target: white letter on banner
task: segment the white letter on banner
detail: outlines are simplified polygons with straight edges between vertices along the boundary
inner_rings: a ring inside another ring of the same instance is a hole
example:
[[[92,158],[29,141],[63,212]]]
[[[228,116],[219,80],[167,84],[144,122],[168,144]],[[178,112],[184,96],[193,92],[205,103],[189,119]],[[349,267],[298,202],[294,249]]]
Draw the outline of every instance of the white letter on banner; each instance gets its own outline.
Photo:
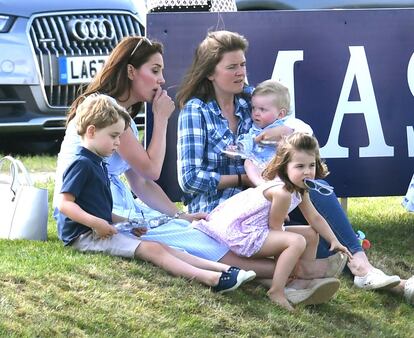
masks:
[[[294,64],[298,61],[303,61],[303,51],[298,50],[296,51],[279,51],[277,55],[272,76],[271,78],[284,84],[289,90],[291,98],[291,106],[292,116],[295,117],[295,102],[294,79]]]
[[[413,126],[408,126],[406,127],[407,137],[408,153],[408,157],[414,157],[414,133]]]
[[[376,101],[369,70],[368,64],[363,46],[349,46],[350,58],[339,100],[328,140],[326,144],[321,150],[321,155],[326,158],[347,158],[349,153],[348,148],[340,146],[338,142],[341,124],[345,114],[358,114],[362,113],[365,117],[369,140],[370,144],[366,147],[360,147],[359,153],[360,157],[383,157],[388,156],[392,157],[394,153],[393,147],[387,145],[385,142]],[[349,101],[349,97],[351,90],[354,78],[356,79],[356,83],[360,94],[360,101]]]
[[[407,72],[407,79],[410,90],[413,95],[414,95],[414,54],[412,54],[412,55],[409,62]],[[414,157],[414,131],[412,126],[407,126],[407,136],[408,156],[410,157]]]

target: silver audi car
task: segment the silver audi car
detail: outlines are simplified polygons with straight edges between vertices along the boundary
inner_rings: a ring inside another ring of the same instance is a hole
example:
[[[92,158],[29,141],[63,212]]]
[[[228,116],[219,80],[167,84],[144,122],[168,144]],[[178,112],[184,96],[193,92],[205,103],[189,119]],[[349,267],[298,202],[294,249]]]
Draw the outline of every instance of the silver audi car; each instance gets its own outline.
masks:
[[[51,137],[58,137],[63,135],[66,114],[68,107],[76,97],[81,87],[89,82],[102,66],[111,50],[126,35],[144,35],[145,10],[138,10],[133,0],[90,0],[78,1],[20,0],[16,1],[0,0],[0,142],[13,136],[32,135]]]

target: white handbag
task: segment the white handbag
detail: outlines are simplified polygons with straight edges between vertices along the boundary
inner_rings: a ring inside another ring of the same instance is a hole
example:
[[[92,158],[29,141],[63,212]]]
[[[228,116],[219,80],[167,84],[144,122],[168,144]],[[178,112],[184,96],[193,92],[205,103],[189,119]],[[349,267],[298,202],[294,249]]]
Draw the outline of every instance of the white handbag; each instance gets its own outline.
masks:
[[[47,237],[48,205],[48,190],[35,187],[26,169],[21,161],[10,156],[6,156],[0,159],[0,169],[6,161],[10,162],[10,171],[8,179],[4,182],[0,182],[0,238],[7,239],[19,239],[40,240],[45,241]]]

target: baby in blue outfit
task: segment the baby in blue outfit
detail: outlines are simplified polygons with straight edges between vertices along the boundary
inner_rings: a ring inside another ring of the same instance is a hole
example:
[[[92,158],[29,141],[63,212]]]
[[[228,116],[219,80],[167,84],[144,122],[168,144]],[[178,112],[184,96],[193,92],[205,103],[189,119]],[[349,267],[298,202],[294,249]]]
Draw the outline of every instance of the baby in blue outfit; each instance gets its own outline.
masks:
[[[277,143],[271,144],[256,143],[254,139],[266,129],[274,128],[278,126],[284,126],[296,132],[303,132],[312,135],[313,133],[312,128],[307,124],[302,121],[291,116],[290,105],[290,96],[288,88],[274,80],[267,80],[260,83],[253,92],[251,101],[252,103],[252,112],[251,117],[253,121],[253,125],[247,134],[240,135],[237,140],[237,147],[246,155],[245,168],[246,172],[252,182],[256,185],[262,181],[261,177],[261,173],[268,162],[272,159],[276,152]]]

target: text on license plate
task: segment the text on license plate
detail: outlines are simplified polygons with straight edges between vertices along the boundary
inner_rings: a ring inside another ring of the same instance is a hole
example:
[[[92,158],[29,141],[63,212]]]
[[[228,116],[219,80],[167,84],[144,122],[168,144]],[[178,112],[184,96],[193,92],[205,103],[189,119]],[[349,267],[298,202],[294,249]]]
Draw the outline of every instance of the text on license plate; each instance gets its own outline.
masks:
[[[109,56],[86,56],[82,57],[59,57],[59,84],[65,84],[89,83],[91,80],[102,67]]]

